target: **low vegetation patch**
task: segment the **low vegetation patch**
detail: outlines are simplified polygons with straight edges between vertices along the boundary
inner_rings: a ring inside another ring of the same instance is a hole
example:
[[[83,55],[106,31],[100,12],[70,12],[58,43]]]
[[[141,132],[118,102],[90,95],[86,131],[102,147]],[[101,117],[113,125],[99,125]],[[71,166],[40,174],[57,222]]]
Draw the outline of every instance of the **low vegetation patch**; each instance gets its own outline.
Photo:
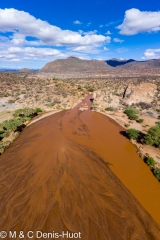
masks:
[[[160,122],[157,122],[156,126],[149,128],[147,134],[143,134],[143,133],[135,129],[131,128],[126,130],[126,133],[129,139],[133,139],[137,141],[137,142],[141,142],[141,143],[153,146],[158,147],[160,148]],[[141,157],[144,161],[151,169],[155,177],[160,181],[160,169],[155,167],[156,163],[156,162],[153,157],[147,156],[141,156]]]
[[[137,120],[138,119],[138,115],[139,111],[137,109],[130,107],[129,107],[125,109],[124,113],[127,115],[130,120]]]
[[[112,107],[108,107],[104,109],[107,111],[114,111],[114,108]]]
[[[145,120],[143,119],[137,119],[136,122],[141,123]]]
[[[155,125],[157,126],[154,126],[150,128],[149,129],[145,137],[144,136],[144,140],[145,144],[153,146],[158,147],[160,148],[160,125]]]
[[[154,167],[155,163],[156,163],[154,159],[152,157],[148,157],[144,159],[147,165],[151,167]]]
[[[139,131],[135,129],[131,128],[126,131],[127,135],[129,138],[130,139],[138,139],[139,135]]]
[[[160,181],[160,169],[159,168],[155,168],[153,171],[153,173],[158,180]]]
[[[32,108],[27,108],[23,109],[17,109],[13,115],[15,117],[12,119],[3,121],[0,125],[0,154],[2,154],[9,145],[10,145],[11,141],[7,139],[9,138],[13,141],[17,134],[13,134],[16,133],[20,133],[26,125],[25,124],[26,121],[30,121],[34,116],[39,115],[37,114],[43,111],[39,108],[34,109]]]

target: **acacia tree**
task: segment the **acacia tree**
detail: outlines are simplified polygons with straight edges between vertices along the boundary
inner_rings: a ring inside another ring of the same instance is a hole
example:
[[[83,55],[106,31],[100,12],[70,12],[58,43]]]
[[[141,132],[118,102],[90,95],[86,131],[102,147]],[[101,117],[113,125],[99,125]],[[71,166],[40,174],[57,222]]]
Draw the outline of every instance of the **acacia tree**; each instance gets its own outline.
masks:
[[[139,135],[139,131],[135,129],[131,128],[132,129],[129,129],[126,131],[127,135],[129,138],[130,139],[137,139]]]

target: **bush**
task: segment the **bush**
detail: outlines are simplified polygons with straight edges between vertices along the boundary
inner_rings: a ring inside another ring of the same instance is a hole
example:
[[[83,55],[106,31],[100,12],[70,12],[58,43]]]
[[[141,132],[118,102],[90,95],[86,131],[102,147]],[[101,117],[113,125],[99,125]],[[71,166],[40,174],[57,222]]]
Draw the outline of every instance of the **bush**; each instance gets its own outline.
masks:
[[[17,117],[33,117],[37,115],[37,113],[35,109],[31,108],[26,108],[22,109],[19,109],[15,111],[14,116]]]
[[[139,123],[141,123],[145,120],[143,119],[138,119],[136,121]]]
[[[149,157],[144,161],[148,164],[146,165],[153,166],[155,165],[155,160],[151,157]]]
[[[135,129],[131,129],[133,128],[129,129],[126,131],[127,135],[129,138],[130,139],[137,139],[139,135],[139,131]]]
[[[108,107],[104,109],[107,111],[114,111],[114,108],[112,107]]]
[[[42,112],[43,111],[39,108],[37,108],[35,109],[36,113]]]
[[[159,168],[155,168],[153,172],[156,178],[160,181],[160,169]]]
[[[4,145],[0,143],[0,154],[2,154],[4,152],[5,148],[5,146]]]
[[[125,109],[124,113],[128,115],[126,116],[130,117],[128,118],[132,120],[137,120],[138,118],[137,114],[140,112],[136,109],[131,107],[129,107]]]
[[[89,92],[94,92],[94,88],[91,87],[89,88],[88,89]]]
[[[2,134],[0,134],[0,137],[5,138],[3,137],[8,137],[10,133],[7,131]]]
[[[5,132],[6,130],[5,134],[4,132],[3,135],[6,134],[8,133],[6,133],[8,130],[8,132],[12,131],[16,131],[18,126],[22,125],[24,121],[23,119],[17,118],[15,119],[5,120],[5,121],[1,123],[1,127],[2,127]]]
[[[160,122],[156,122],[156,124],[159,128],[160,126]]]
[[[131,120],[137,120],[138,118],[138,116],[136,115],[130,115],[129,118]]]
[[[148,145],[154,146],[156,147],[160,147],[160,126],[158,125],[156,126],[152,126],[154,127],[149,128],[148,132],[144,138],[144,142]]]

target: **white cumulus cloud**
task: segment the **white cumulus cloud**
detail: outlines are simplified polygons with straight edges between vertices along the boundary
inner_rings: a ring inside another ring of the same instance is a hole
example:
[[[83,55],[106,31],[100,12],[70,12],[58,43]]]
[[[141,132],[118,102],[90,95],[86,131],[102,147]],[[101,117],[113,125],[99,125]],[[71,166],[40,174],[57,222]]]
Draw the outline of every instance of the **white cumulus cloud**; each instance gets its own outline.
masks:
[[[121,43],[125,41],[123,40],[118,38],[114,38],[113,40],[114,42],[118,42]]]
[[[145,50],[144,54],[142,58],[142,59],[146,60],[151,59],[160,59],[160,49],[148,49],[146,50]]]
[[[17,10],[12,8],[10,9],[0,9],[0,32],[11,32],[15,34],[16,36],[16,39],[14,35],[14,42],[15,44],[22,43],[26,37],[27,36],[36,38],[43,43],[49,45],[56,46],[77,45],[81,45],[100,44],[104,43],[106,41],[106,37],[102,35],[95,34],[82,36],[81,35],[80,33],[69,30],[63,30],[60,28],[56,26],[49,24],[48,22],[37,19],[33,16],[26,12]],[[17,34],[19,34],[19,38],[17,38]]]
[[[145,32],[155,32],[160,30],[160,11],[155,12],[147,11],[141,11],[138,9],[133,8],[128,10],[125,13],[124,19],[122,24],[117,27],[120,31],[120,34],[125,35],[134,35],[138,33]]]
[[[111,35],[112,33],[108,30],[106,33],[106,35]]]
[[[90,58],[90,55],[94,54],[98,54],[103,48],[106,44],[110,43],[112,37],[103,35],[97,33],[97,30],[83,32],[82,30],[76,31],[68,30],[64,30],[47,22],[40,19],[36,18],[29,13],[24,11],[20,11],[13,8],[7,9],[0,9],[0,59],[2,63],[17,62],[22,62],[23,66],[27,63],[31,63],[34,61],[46,63],[48,61],[53,61],[54,59],[67,57],[71,55],[83,58]],[[78,24],[82,23],[78,19],[73,23]]]
[[[39,60],[43,60],[45,56],[47,59],[47,57],[51,58],[50,57],[58,56],[57,57],[61,56],[61,52],[55,49],[48,48],[44,48],[26,47],[10,47],[6,50],[4,50],[0,52],[0,59],[4,61],[8,61],[10,60],[15,61],[19,61],[19,59],[23,60],[25,59],[29,59],[38,58]]]
[[[73,23],[78,25],[81,24],[82,24],[79,20],[75,20]]]

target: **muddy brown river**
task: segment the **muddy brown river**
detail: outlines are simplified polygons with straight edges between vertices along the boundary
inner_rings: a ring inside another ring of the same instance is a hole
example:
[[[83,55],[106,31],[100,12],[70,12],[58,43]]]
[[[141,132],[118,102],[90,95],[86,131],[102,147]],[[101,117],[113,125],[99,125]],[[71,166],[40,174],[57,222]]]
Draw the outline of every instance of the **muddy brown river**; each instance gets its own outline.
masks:
[[[24,231],[24,239],[29,239],[27,236],[28,231],[33,231],[33,239],[36,239],[36,231],[40,231],[46,233],[61,232],[77,233],[81,234],[78,239],[87,240],[144,240],[149,240],[160,239],[160,190],[159,183],[154,177],[148,168],[139,157],[134,146],[123,136],[119,133],[124,130],[112,120],[101,114],[88,110],[82,112],[78,109],[87,103],[90,109],[91,104],[90,100],[91,96],[87,96],[85,100],[73,109],[60,112],[40,120],[26,128],[21,134],[0,158],[0,231],[4,230],[8,233],[10,231]],[[48,239],[53,239],[53,235],[49,235]],[[58,239],[68,239],[63,236]],[[6,239],[10,239],[8,234]],[[75,239],[79,235],[74,235]]]

